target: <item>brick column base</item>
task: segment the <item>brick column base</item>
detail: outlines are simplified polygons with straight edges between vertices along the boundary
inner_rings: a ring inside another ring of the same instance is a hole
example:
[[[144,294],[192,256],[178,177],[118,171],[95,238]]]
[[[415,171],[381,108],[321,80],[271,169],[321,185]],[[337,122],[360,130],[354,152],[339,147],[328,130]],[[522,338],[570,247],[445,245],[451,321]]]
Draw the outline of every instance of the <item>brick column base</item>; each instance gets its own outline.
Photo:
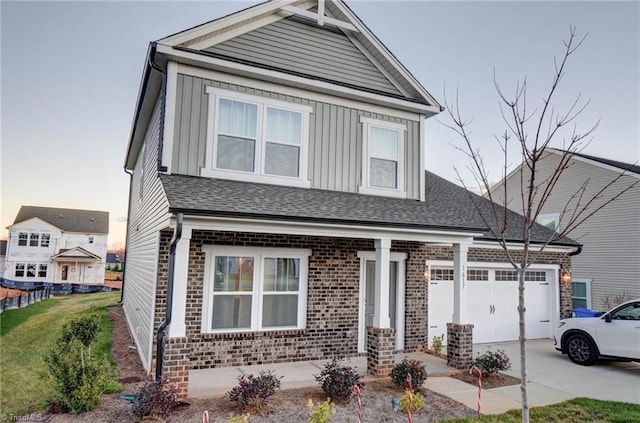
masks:
[[[447,323],[447,365],[459,369],[468,369],[473,359],[473,324],[461,324]]]
[[[187,347],[187,337],[182,338],[164,338],[164,343],[163,376],[167,378],[169,382],[177,388],[178,392],[178,399],[182,400],[186,398],[188,393],[189,369],[189,358],[191,349]]]
[[[394,354],[395,348],[395,330],[392,328],[377,328],[369,326],[367,329],[367,372],[377,377],[389,376],[395,364]]]

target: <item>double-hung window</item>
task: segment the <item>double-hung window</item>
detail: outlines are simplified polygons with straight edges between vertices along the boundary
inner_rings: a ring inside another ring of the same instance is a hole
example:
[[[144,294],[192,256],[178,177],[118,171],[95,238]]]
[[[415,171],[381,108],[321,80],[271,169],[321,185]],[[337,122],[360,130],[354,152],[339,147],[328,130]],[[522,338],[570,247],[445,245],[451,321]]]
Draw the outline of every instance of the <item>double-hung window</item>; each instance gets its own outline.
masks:
[[[50,234],[44,233],[41,236],[40,246],[43,247],[49,247],[50,243]]]
[[[34,247],[38,247],[39,245],[39,240],[40,234],[38,233],[30,233],[29,244],[29,246]]]
[[[34,264],[27,264],[27,269],[26,276],[28,277],[32,277],[32,278],[36,276],[36,265]]]
[[[296,103],[292,103],[209,87],[205,90],[209,96],[209,103],[207,137],[207,152],[205,167],[201,171],[201,175],[230,179],[304,187],[311,187],[307,177],[309,117],[312,107]]]
[[[358,191],[365,194],[370,194],[406,198],[404,175],[406,125],[398,123],[379,120],[361,116],[360,120],[362,124],[363,136],[362,183]]]
[[[18,236],[18,245],[21,246],[27,246],[28,244],[28,240],[29,234],[25,232],[20,232]]]
[[[15,271],[14,273],[16,277],[24,277],[25,273],[25,264],[23,263],[16,263],[15,266]]]
[[[236,332],[299,329],[306,327],[307,269],[310,250],[204,246],[202,250],[206,252],[205,277],[205,292],[202,328],[203,332]]]
[[[39,264],[38,271],[38,277],[46,277],[47,275],[48,265],[46,264]]]

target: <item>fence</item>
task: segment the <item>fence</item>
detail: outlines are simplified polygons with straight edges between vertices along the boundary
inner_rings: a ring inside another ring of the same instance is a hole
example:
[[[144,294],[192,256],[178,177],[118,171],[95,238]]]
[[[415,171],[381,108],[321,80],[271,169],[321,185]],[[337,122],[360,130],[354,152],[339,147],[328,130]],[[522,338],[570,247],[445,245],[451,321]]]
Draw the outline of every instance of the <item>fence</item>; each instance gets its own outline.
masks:
[[[43,288],[30,291],[17,291],[17,295],[9,296],[9,291],[3,290],[3,294],[0,300],[0,313],[8,310],[24,308],[32,304],[49,298],[52,296],[50,287]],[[10,291],[16,292],[14,289]]]

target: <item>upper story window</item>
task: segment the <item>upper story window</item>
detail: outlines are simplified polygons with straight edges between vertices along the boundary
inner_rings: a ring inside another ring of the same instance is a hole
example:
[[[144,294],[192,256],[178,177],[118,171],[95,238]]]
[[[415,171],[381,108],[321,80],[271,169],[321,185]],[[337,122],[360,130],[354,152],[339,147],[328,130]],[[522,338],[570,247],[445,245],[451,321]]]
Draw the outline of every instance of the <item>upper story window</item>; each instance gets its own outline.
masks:
[[[18,238],[18,245],[21,246],[27,246],[28,244],[28,238],[29,234],[25,232],[20,232]]]
[[[94,242],[94,238],[93,236],[89,236],[88,238],[88,242],[89,244],[93,244]]]
[[[50,243],[50,234],[43,233],[41,237],[40,244],[41,247],[49,247]]]
[[[310,182],[307,177],[309,116],[312,111],[310,106],[279,101],[211,87],[207,87],[206,91],[209,96],[209,103],[207,137],[207,153],[205,165],[201,172],[203,176],[304,187],[310,187]]]
[[[558,232],[560,228],[560,217],[559,213],[543,213],[545,214],[540,214],[536,220],[536,222],[554,231]]]
[[[39,245],[39,240],[40,234],[38,233],[30,233],[29,242],[29,246],[34,247],[40,246]]]
[[[406,198],[404,175],[405,149],[405,141],[406,125],[397,123],[379,120],[361,116],[360,120],[363,126],[362,184],[359,188],[360,193]]]

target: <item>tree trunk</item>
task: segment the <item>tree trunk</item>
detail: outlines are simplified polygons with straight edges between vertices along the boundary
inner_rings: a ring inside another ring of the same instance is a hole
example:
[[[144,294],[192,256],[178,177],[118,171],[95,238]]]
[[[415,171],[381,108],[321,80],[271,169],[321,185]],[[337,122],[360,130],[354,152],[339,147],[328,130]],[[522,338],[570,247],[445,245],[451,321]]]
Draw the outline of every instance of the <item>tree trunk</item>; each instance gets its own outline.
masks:
[[[520,375],[521,383],[520,387],[521,391],[522,409],[522,423],[529,423],[529,407],[528,396],[527,377],[526,354],[526,343],[525,320],[525,277],[527,260],[526,255],[527,257],[526,245],[524,253],[525,257],[522,263],[519,274],[519,304],[518,308],[519,320],[519,334],[520,356]]]

